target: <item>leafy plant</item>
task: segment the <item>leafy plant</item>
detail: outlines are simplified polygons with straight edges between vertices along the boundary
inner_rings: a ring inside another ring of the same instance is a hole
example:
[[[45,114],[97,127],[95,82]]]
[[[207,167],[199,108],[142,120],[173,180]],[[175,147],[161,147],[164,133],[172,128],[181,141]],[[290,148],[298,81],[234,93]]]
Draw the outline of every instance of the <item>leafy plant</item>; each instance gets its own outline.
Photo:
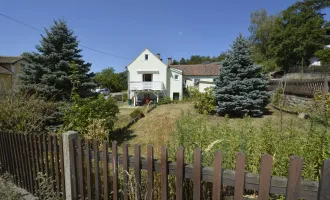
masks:
[[[25,199],[23,195],[24,194],[19,193],[18,190],[18,189],[13,182],[13,178],[10,174],[6,173],[0,176],[0,200],[9,200],[7,199],[14,200],[23,200]]]
[[[112,97],[105,98],[102,94],[97,97],[82,98],[77,95],[73,95],[71,104],[64,107],[63,106],[61,110],[63,114],[62,121],[63,119],[63,128],[62,126],[63,131],[72,130],[76,130],[82,135],[87,133],[87,128],[90,124],[92,119],[99,120],[103,121],[105,123],[101,126],[104,126],[104,129],[111,131],[113,128],[117,113],[120,113],[116,102]]]
[[[168,104],[172,103],[172,99],[171,101],[170,97],[166,96],[165,98],[160,98],[159,102],[157,103],[160,105],[164,104]]]
[[[213,89],[211,88],[210,87],[205,89],[205,92],[199,92],[198,88],[193,87],[189,87],[189,89],[188,89],[190,97],[194,104],[195,109],[199,112],[197,113],[206,114],[214,114],[215,112],[215,101],[213,93]]]
[[[51,129],[53,124],[55,126],[58,121],[58,107],[60,103],[58,103],[51,101],[46,101],[42,98],[41,98],[36,94],[32,95],[14,89],[6,93],[0,94],[0,130],[5,131],[11,131],[17,133],[28,133],[39,134],[44,133]]]
[[[55,182],[51,177],[47,177],[47,175],[46,174],[38,173],[36,180],[37,182],[38,180],[39,184],[38,195],[43,198],[41,199],[54,200],[61,200],[64,199],[60,197],[53,189],[53,184],[55,184]]]
[[[144,113],[142,109],[138,108],[137,109],[133,109],[135,110],[131,113],[130,112],[130,117],[134,119],[135,118],[142,116],[144,116]]]

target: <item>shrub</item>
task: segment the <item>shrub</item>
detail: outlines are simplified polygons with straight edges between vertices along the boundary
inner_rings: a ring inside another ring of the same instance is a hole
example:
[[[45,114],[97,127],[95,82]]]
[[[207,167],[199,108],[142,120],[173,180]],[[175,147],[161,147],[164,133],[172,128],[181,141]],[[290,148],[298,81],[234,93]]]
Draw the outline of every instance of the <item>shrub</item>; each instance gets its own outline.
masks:
[[[109,135],[110,130],[108,129],[107,128],[106,124],[104,119],[89,119],[89,123],[86,129],[86,131],[84,135],[83,135],[85,139],[91,139],[89,140],[96,139],[100,141],[107,140]]]
[[[121,101],[126,102],[128,99],[128,95],[129,94],[125,93],[123,95],[123,100]]]
[[[72,130],[78,131],[78,133],[83,135],[87,133],[87,128],[91,122],[92,119],[104,121],[104,129],[111,131],[113,128],[117,113],[119,113],[119,110],[115,100],[109,96],[107,99],[102,94],[97,97],[81,98],[77,95],[72,95],[72,103],[66,107],[62,107],[63,116],[62,118],[64,123],[62,127],[63,131]]]
[[[17,90],[11,90],[10,92],[4,93],[0,95],[0,130],[5,131],[12,131],[18,133],[27,133],[39,134],[44,133],[48,131],[57,123],[58,112],[58,107],[60,103],[56,103],[52,101],[46,101],[36,95],[31,95],[21,92]]]
[[[160,98],[159,102],[157,103],[160,105],[164,104],[168,104],[172,103],[172,99],[171,101],[170,97],[166,96],[165,98]]]
[[[138,108],[136,109],[131,113],[130,112],[130,117],[134,119],[135,118],[142,116],[144,116],[144,111],[143,113],[142,109]]]
[[[199,92],[198,88],[190,87],[192,88],[189,88],[190,97],[194,104],[195,109],[200,113],[203,114],[214,114],[215,112],[215,100],[213,94],[212,88],[206,88],[204,93]]]

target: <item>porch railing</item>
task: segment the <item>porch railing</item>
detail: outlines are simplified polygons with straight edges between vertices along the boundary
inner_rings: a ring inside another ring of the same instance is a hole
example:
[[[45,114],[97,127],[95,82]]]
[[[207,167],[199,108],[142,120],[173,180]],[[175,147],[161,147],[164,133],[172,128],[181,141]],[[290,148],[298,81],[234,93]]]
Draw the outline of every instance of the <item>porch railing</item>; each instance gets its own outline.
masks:
[[[164,86],[163,82],[159,81],[146,82],[138,81],[132,81],[134,82],[130,82],[130,90],[135,91],[153,90],[157,90],[160,91],[164,90]]]

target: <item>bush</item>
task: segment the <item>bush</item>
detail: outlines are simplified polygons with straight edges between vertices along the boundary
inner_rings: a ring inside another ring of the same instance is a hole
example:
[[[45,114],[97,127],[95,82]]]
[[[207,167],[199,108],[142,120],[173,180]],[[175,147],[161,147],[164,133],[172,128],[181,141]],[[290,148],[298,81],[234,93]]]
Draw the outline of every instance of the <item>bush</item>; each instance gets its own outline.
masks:
[[[0,200],[23,200],[25,199],[23,194],[18,193],[18,189],[13,182],[13,178],[10,174],[6,173],[0,176]]]
[[[30,95],[26,93],[21,92],[17,90],[13,90],[6,93],[0,95],[0,130],[5,131],[10,131],[18,133],[28,133],[39,134],[48,132],[52,127],[57,124],[58,111],[58,107],[60,103],[56,103],[52,101],[46,101],[36,95]]]
[[[142,111],[143,110],[138,108],[136,109],[131,113],[130,112],[130,117],[134,119],[141,116],[144,116],[144,112]]]
[[[172,99],[171,101],[170,97],[166,96],[165,98],[160,98],[159,102],[157,103],[160,105],[164,104],[168,104],[172,103]]]
[[[246,117],[243,119],[237,119],[235,125],[228,117],[222,122],[217,125],[213,125],[207,122],[207,116],[200,116],[189,113],[183,113],[180,118],[176,120],[175,129],[172,135],[172,139],[169,145],[169,154],[172,160],[175,159],[177,147],[181,146],[185,148],[185,162],[189,163],[193,163],[193,152],[195,148],[201,147],[203,152],[203,166],[212,166],[215,151],[220,150],[223,154],[223,168],[228,169],[235,169],[235,157],[236,153],[241,151],[245,153],[246,157],[246,170],[253,173],[259,173],[260,167],[260,155],[267,153],[273,156],[273,163],[272,174],[278,176],[288,176],[289,156],[294,155],[302,157],[304,161],[303,175],[304,179],[319,180],[321,168],[323,160],[330,158],[330,130],[325,127],[316,124],[312,121],[306,120],[296,119],[283,124],[283,131],[280,130],[279,121],[269,120],[260,126],[253,123],[250,117]],[[293,127],[305,127],[298,130]]]
[[[198,88],[192,87],[190,87],[189,90],[190,97],[194,104],[195,109],[201,114],[214,114],[215,112],[215,100],[213,94],[212,88],[206,88],[204,93],[199,92]]]
[[[124,93],[122,98],[124,99],[121,101],[126,102],[128,99],[128,94],[126,93]]]
[[[119,113],[119,110],[115,100],[109,96],[106,100],[102,94],[97,97],[81,98],[77,95],[72,95],[72,103],[66,107],[62,107],[63,117],[63,124],[62,131],[74,130],[79,132],[79,134],[83,135],[87,133],[88,127],[93,119],[96,120],[102,120],[104,123],[104,128],[110,132],[113,128],[117,113]]]

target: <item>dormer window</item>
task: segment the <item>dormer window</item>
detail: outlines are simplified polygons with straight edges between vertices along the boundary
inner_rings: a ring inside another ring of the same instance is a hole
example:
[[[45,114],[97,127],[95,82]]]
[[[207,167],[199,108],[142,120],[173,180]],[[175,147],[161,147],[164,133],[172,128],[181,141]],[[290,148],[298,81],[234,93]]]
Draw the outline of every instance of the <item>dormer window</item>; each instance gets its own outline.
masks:
[[[145,54],[145,60],[148,60],[148,54]]]

